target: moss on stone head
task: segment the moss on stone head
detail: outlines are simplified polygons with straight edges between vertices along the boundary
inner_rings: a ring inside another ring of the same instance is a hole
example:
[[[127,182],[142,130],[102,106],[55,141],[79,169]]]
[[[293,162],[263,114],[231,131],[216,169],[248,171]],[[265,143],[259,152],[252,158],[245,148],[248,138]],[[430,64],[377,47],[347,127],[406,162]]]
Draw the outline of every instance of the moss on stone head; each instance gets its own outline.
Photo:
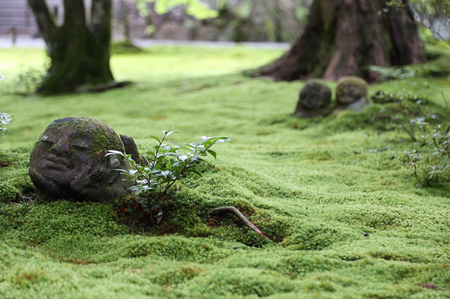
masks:
[[[120,138],[111,127],[97,119],[86,117],[80,117],[76,118],[64,118],[56,120],[50,124],[44,132],[43,136],[48,132],[54,130],[71,130],[68,128],[74,128],[79,132],[89,135],[92,139],[90,150],[93,155],[99,160],[104,160],[108,149],[115,150],[124,151],[124,147]],[[72,146],[70,151],[76,151]]]
[[[336,89],[336,99],[339,104],[344,104],[344,105],[353,103],[364,97],[367,97],[368,85],[366,81],[361,78],[353,76],[344,77],[339,80]]]

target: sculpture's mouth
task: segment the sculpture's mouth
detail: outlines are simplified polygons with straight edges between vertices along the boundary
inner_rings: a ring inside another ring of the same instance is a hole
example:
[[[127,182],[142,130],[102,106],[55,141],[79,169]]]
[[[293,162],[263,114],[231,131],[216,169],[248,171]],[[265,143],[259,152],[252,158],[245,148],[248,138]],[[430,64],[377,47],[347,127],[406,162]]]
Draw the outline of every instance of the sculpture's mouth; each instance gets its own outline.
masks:
[[[46,156],[47,168],[55,170],[67,171],[69,166],[70,166],[70,161],[67,161],[69,160],[63,158],[59,158],[53,155],[51,155],[47,157]]]

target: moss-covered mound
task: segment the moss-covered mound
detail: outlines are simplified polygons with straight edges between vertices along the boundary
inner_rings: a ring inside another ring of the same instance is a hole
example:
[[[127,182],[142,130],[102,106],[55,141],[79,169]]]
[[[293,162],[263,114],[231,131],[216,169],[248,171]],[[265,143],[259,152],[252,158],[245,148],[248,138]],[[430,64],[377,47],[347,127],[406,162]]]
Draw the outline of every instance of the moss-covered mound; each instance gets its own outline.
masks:
[[[153,48],[152,53],[112,57],[112,67],[118,80],[131,79],[139,83],[129,88],[100,94],[71,95],[48,98],[32,96],[24,98],[2,92],[9,82],[0,85],[0,107],[16,118],[0,141],[3,165],[0,169],[0,182],[13,189],[12,203],[0,203],[0,298],[375,298],[450,298],[449,252],[450,248],[450,186],[445,181],[433,188],[419,188],[414,185],[414,173],[396,159],[414,145],[400,128],[379,128],[370,121],[384,109],[396,111],[397,103],[375,104],[360,113],[345,111],[326,118],[297,119],[291,115],[304,82],[281,83],[251,79],[229,73],[261,65],[279,56],[281,52],[240,48],[229,49]],[[132,135],[143,153],[156,144],[148,135],[160,135],[160,131],[174,127],[182,134],[171,135],[173,142],[179,144],[203,136],[230,136],[234,141],[216,147],[217,160],[212,159],[198,169],[203,176],[190,176],[181,182],[179,193],[168,202],[160,225],[151,229],[131,223],[126,211],[114,203],[23,201],[32,186],[26,174],[30,149],[50,121],[68,115],[91,115],[106,122],[117,130]],[[430,101],[423,107],[439,113],[437,117],[449,116],[441,93],[450,99],[450,86],[447,78],[432,78],[424,88],[422,78],[391,81],[368,87],[371,94],[383,89],[386,93],[410,92]],[[26,63],[40,63],[45,54],[42,50],[0,50],[1,61],[9,61],[6,75],[15,70],[26,57]],[[219,218],[209,215],[212,208],[235,205],[274,242],[267,242],[231,216]]]

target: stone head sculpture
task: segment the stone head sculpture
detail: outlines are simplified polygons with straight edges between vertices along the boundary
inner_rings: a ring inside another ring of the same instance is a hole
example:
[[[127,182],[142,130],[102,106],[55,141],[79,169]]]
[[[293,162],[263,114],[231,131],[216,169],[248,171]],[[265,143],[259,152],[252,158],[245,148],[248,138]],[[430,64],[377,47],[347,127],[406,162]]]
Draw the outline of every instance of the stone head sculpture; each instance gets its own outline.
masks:
[[[63,118],[54,121],[47,127],[36,143],[31,153],[29,175],[36,188],[39,195],[47,198],[62,199],[88,200],[101,202],[112,200],[125,193],[128,185],[121,180],[120,172],[114,169],[128,169],[128,163],[125,159],[117,155],[105,157],[108,150],[118,150],[124,152],[125,150],[122,140],[111,127],[98,120],[89,118]]]
[[[331,89],[324,83],[317,80],[307,81],[307,83],[300,92],[299,98],[296,109],[294,113],[295,116],[305,118],[320,116],[324,116],[330,112],[330,107],[331,103],[332,93]]]
[[[366,107],[371,104],[367,95],[368,91],[368,86],[367,82],[363,79],[358,77],[352,76],[344,77],[339,80],[336,89],[336,100],[338,108],[345,109],[353,111],[361,111]]]

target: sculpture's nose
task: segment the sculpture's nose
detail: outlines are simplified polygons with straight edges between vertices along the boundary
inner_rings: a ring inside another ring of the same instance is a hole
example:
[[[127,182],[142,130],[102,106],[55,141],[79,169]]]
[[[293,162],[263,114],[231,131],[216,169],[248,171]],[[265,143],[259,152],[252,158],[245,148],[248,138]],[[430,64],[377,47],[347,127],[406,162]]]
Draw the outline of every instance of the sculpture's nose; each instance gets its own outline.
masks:
[[[70,148],[68,140],[64,138],[60,138],[54,145],[53,148],[52,148],[54,152],[60,155],[67,154],[70,150]]]

